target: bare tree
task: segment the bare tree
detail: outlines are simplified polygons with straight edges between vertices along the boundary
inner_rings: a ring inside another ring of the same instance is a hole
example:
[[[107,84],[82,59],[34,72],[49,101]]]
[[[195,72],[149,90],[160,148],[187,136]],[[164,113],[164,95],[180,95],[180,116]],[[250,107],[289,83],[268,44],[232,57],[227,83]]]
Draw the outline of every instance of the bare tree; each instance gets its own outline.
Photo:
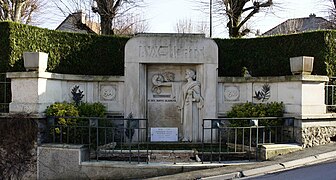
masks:
[[[143,2],[141,1],[143,0],[96,0],[94,1],[95,5],[93,7],[93,12],[97,12],[100,15],[101,27],[102,34],[110,35],[115,33],[114,32],[112,27],[112,23],[115,18],[125,15],[127,12],[134,8],[139,7],[139,3]]]
[[[246,23],[256,14],[263,10],[267,10],[271,8],[274,4],[273,5],[273,0],[210,0],[211,3],[213,1],[213,8],[208,7],[210,6],[209,0],[200,0],[200,4],[203,6],[202,11],[209,12],[215,16],[222,17],[226,17],[225,20],[227,21],[226,26],[228,29],[230,37],[240,37],[244,36],[249,33],[250,33],[250,29],[244,28]],[[205,6],[208,9],[204,9]],[[224,18],[219,18],[222,19]]]
[[[227,26],[229,30],[229,36],[232,37],[240,37],[246,35],[251,30],[247,29],[241,29],[244,24],[254,15],[259,12],[261,8],[264,8],[269,7],[273,4],[272,0],[264,0],[266,1],[258,0],[221,0],[217,2],[219,8],[223,8],[228,18],[228,21]],[[247,15],[243,16],[244,13],[247,13]],[[252,2],[249,5],[248,2]]]
[[[126,29],[131,30],[125,27],[131,27],[134,29],[135,25],[141,24],[141,26],[145,26],[139,18],[135,19],[134,17],[138,17],[139,16],[134,14],[134,9],[141,7],[143,0],[80,0],[82,1],[74,0],[52,0],[54,4],[61,12],[65,16],[80,11],[85,11],[88,16],[88,19],[92,20],[97,18],[96,13],[99,15],[100,24],[101,28],[101,34],[110,35],[122,32]],[[124,22],[123,26],[121,28],[121,22]],[[132,24],[126,24],[130,22]]]
[[[192,20],[190,19],[182,19],[184,20],[179,20],[176,24],[175,29],[177,33],[197,33],[208,34],[209,30],[209,28],[208,24],[204,21],[196,22],[192,22]]]
[[[193,23],[192,25],[191,19],[186,19],[182,20],[179,20],[176,24],[175,29],[177,33],[192,33],[194,30]]]
[[[336,0],[327,0],[325,1],[330,2],[330,5],[328,7],[329,17],[330,21],[334,22],[335,24],[336,20]]]
[[[138,33],[142,33],[149,30],[149,26],[147,21],[145,21],[143,17],[139,15],[134,15],[130,14],[128,15],[122,16],[113,20],[113,30],[114,34],[123,35],[133,35]]]
[[[24,23],[25,24],[30,24],[34,22],[34,14],[38,13],[41,9],[44,4],[43,0],[0,0],[0,20],[6,20]]]

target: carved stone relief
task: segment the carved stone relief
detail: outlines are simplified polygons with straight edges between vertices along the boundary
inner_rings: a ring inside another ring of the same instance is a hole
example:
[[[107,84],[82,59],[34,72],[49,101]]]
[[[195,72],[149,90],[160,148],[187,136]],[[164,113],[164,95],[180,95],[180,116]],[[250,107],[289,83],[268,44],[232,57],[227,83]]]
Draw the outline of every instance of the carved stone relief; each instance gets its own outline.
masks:
[[[224,86],[224,101],[239,101],[240,95],[240,90],[239,86]]]
[[[101,84],[99,88],[100,98],[101,101],[115,101],[117,96],[117,87],[115,85]]]
[[[270,85],[266,83],[267,84],[265,84],[261,87],[257,89],[258,88],[254,88],[256,89],[253,98],[259,101],[264,102],[268,101],[270,99],[271,95],[271,87]]]
[[[151,79],[152,85],[151,91],[153,95],[153,98],[172,98],[172,88],[175,77],[175,74],[171,72],[164,72],[162,73],[157,73],[153,75]]]
[[[81,92],[82,90],[82,95],[84,95],[82,101],[85,102],[86,102],[87,97],[85,96],[87,96],[87,92],[86,85],[85,83],[71,82],[69,82],[68,85],[68,91],[66,91],[66,93],[68,96],[68,101],[73,101],[73,96],[72,92],[74,88],[78,86],[77,90],[78,88]]]
[[[171,72],[163,72],[165,73],[154,74],[152,77],[152,89],[151,89],[154,94],[161,94],[162,92],[162,87],[167,86],[167,87],[171,87],[173,82],[175,78],[175,74]]]

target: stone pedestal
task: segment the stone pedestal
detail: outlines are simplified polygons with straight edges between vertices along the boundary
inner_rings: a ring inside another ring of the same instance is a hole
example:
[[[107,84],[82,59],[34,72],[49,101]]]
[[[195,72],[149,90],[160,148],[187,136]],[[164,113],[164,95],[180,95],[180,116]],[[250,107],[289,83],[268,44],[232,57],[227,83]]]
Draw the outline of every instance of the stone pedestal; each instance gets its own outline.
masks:
[[[45,72],[45,71],[47,68],[48,58],[48,54],[43,52],[25,52],[23,53],[24,63],[24,67],[25,67],[27,71],[36,71]]]
[[[313,69],[314,57],[305,56],[302,56],[298,57],[294,57],[290,58],[290,63],[291,71],[293,74],[294,75],[298,75],[302,74],[306,75],[310,75]]]

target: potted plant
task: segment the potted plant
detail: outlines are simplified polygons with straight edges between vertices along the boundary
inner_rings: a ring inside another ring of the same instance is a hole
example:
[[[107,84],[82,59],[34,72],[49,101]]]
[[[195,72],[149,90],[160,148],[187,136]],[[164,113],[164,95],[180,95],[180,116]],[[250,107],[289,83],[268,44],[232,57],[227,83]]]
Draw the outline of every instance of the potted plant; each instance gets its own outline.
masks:
[[[293,75],[297,75],[301,74],[306,75],[310,75],[313,69],[314,57],[304,56],[300,56],[298,57],[294,57],[290,58],[290,63],[291,71]]]
[[[25,67],[27,71],[34,71],[45,72],[46,68],[47,70],[48,55],[47,53],[41,52],[24,52],[23,55],[24,63],[24,67]]]

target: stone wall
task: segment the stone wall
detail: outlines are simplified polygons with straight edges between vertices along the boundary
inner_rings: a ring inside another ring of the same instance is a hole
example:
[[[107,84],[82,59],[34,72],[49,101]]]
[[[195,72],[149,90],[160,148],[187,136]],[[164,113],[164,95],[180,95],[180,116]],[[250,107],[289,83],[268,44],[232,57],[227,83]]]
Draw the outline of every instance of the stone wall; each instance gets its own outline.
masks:
[[[217,98],[219,115],[225,115],[230,110],[232,106],[236,104],[249,102],[258,103],[279,102],[283,102],[285,106],[285,116],[290,117],[294,117],[300,119],[325,116],[326,114],[326,106],[324,102],[325,94],[324,87],[329,78],[325,76],[307,75],[294,75],[292,76],[266,77],[220,77],[218,84],[218,93]]]
[[[112,76],[100,76],[78,75],[60,74],[44,72],[34,72],[13,72],[7,73],[7,78],[11,78],[12,101],[10,104],[10,113],[21,113],[40,114],[45,111],[46,107],[56,102],[72,102],[72,96],[71,91],[75,86],[79,86],[79,90],[83,91],[84,95],[83,100],[85,102],[101,102],[106,106],[109,113],[122,114],[124,106],[124,77]]]
[[[307,148],[320,145],[331,143],[331,138],[336,136],[336,126],[317,126],[313,127],[305,127],[301,129],[302,140],[302,144],[303,148]]]

